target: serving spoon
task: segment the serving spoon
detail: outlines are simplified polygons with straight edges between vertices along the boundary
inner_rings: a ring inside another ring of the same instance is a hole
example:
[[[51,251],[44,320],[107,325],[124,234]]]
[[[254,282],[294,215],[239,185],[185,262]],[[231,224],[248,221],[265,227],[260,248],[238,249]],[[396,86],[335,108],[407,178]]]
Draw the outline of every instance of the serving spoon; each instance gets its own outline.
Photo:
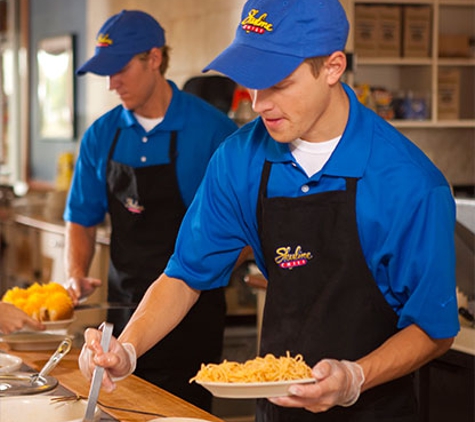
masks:
[[[72,345],[72,341],[69,337],[65,337],[58,347],[55,352],[50,358],[40,371],[40,372],[31,376],[30,384],[33,384],[43,377],[50,373],[57,365],[62,358],[71,350]]]

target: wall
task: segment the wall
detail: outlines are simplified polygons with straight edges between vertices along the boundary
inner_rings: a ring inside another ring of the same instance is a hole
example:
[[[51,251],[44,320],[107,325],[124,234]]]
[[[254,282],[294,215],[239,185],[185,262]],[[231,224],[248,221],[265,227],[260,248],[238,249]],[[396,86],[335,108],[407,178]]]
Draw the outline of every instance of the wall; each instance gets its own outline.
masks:
[[[172,4],[169,0],[62,0],[35,0],[31,2],[32,32],[32,46],[41,34],[68,30],[78,32],[77,55],[78,66],[93,54],[96,34],[103,22],[111,15],[125,9],[141,9],[153,15],[160,21],[166,32],[167,43],[171,48],[171,62],[167,77],[175,81],[181,87],[189,77],[201,74],[201,69],[231,42],[237,25],[244,0],[174,0]],[[443,172],[452,184],[475,184],[475,129],[438,129],[406,129],[402,130],[408,137],[418,144]],[[77,79],[78,93],[78,138],[80,138],[87,126],[103,113],[119,103],[114,93],[107,92],[107,78],[88,74]],[[55,167],[50,165],[60,151],[70,148],[76,149],[79,143],[57,145],[36,140],[32,133],[32,176],[41,179],[54,180]]]
[[[402,129],[401,131],[422,149],[442,172],[452,185],[462,185],[475,184],[475,129],[459,128],[436,128],[432,129]]]
[[[168,0],[106,0],[87,0],[87,30],[88,34],[87,45],[88,58],[93,54],[96,34],[103,23],[108,17],[125,9],[139,9],[149,13],[157,19],[165,30],[167,43],[171,48],[170,66],[166,76],[175,82],[180,88],[191,76],[200,75],[202,68],[206,65],[232,41],[240,16],[244,0],[174,0],[173,4]],[[87,88],[88,108],[86,112],[86,120],[90,123],[101,114],[118,103],[117,99],[114,94],[106,92],[107,88],[105,79],[94,75],[87,74],[81,78],[87,79]]]
[[[38,107],[35,101],[36,97],[37,78],[36,49],[39,40],[43,38],[68,34],[74,34],[77,39],[77,57],[85,55],[82,41],[86,36],[84,20],[86,3],[82,0],[34,0],[30,2],[30,35],[29,39],[30,49],[29,55],[30,69],[30,97],[31,101],[30,112],[31,119],[29,123],[30,149],[29,153],[30,171],[30,178],[39,181],[55,182],[56,170],[55,162],[60,153],[68,151],[75,151],[78,143],[76,138],[71,141],[46,141],[39,138],[39,133]],[[85,109],[85,94],[84,85],[81,81],[77,81],[77,109]],[[82,128],[84,124],[82,117],[79,113],[77,121],[78,128]]]

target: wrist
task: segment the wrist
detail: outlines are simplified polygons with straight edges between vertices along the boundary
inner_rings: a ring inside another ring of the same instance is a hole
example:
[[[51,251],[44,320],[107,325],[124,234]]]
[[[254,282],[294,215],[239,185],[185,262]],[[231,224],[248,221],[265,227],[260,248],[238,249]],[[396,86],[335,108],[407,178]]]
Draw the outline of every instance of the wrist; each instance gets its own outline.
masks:
[[[346,395],[345,400],[340,406],[347,407],[352,406],[358,400],[361,393],[361,388],[365,380],[364,372],[361,366],[355,362],[344,360],[340,361],[346,368],[350,375],[349,377],[350,379],[349,384],[347,388],[347,397]]]
[[[134,372],[136,368],[137,360],[136,351],[132,343],[123,343],[122,346],[127,356],[129,367],[125,374],[121,376],[111,376],[112,381],[116,382],[124,379],[130,375]]]

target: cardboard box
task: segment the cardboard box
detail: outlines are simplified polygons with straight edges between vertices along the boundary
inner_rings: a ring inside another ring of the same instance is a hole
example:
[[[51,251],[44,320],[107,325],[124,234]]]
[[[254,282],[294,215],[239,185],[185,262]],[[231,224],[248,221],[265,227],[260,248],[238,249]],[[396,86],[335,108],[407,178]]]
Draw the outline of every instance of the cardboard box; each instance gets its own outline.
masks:
[[[466,58],[471,56],[470,47],[470,35],[454,34],[440,34],[438,43],[439,45],[439,57],[462,57]]]
[[[403,57],[430,57],[431,52],[430,48],[431,42],[431,6],[409,6],[405,5],[403,8]]]
[[[360,56],[365,57],[374,57],[378,56],[378,7],[373,5],[361,5],[355,5],[354,37],[355,53]]]
[[[362,57],[399,57],[401,54],[401,30],[402,12],[400,6],[372,5],[361,5],[357,4],[355,8],[355,52]]]
[[[437,105],[438,111],[438,120],[455,120],[459,119],[460,113],[460,69],[439,69],[438,80],[438,101]]]
[[[401,37],[402,15],[401,6],[377,6],[378,18],[378,47],[377,45],[378,56],[383,57],[401,57]]]

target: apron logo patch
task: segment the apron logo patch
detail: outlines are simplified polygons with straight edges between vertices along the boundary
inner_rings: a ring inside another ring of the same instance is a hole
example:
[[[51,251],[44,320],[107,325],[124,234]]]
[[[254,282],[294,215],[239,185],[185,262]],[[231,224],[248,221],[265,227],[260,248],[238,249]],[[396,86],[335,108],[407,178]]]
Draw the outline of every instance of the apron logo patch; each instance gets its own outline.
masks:
[[[295,267],[303,266],[307,264],[309,260],[313,258],[312,252],[303,252],[301,246],[297,246],[294,253],[291,252],[291,247],[281,247],[276,250],[276,254],[275,261],[281,268],[286,269],[291,269]]]
[[[131,198],[127,198],[124,205],[129,212],[136,214],[140,214],[144,211],[144,207],[140,205],[139,205],[138,201]]]

